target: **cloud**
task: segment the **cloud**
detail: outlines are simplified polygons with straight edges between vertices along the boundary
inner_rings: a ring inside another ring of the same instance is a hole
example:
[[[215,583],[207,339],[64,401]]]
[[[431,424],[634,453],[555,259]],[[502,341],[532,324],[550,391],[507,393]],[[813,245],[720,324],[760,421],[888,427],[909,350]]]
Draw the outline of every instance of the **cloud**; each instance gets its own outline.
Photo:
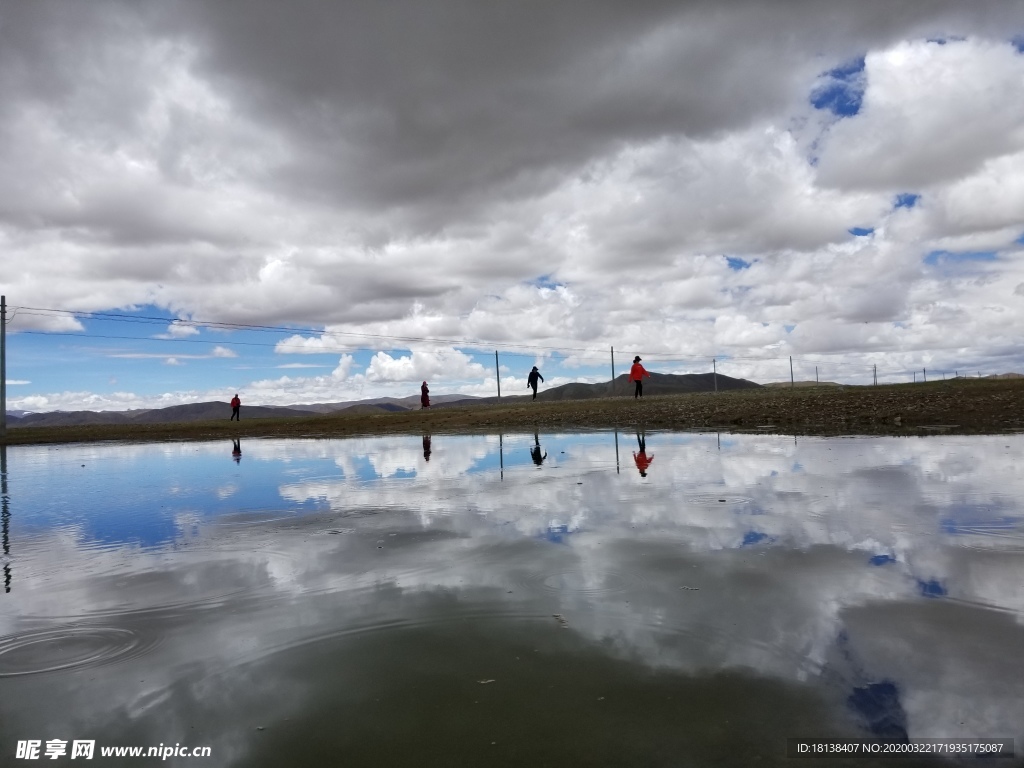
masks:
[[[227,359],[238,357],[237,353],[230,349],[221,346],[217,346],[208,354],[177,354],[172,357],[177,361],[186,360]],[[125,352],[111,352],[105,353],[105,357],[125,359],[168,359],[167,354],[157,353]]]
[[[1020,98],[1020,83],[1024,75],[1024,59],[1008,42],[984,40],[959,40],[941,44],[919,40],[902,42],[886,50],[871,52],[866,56],[865,77],[869,85],[864,94],[863,107],[857,115],[832,125],[826,134],[819,166],[821,183],[833,187],[879,189],[920,188],[964,178],[981,171],[986,162],[1024,150],[1024,102]]]
[[[157,338],[183,338],[191,336],[199,335],[199,330],[193,325],[184,323],[181,321],[174,321],[169,325],[167,334],[161,334]]]
[[[450,2],[334,5],[304,0],[286,9],[265,0],[247,3],[244,24],[230,3],[126,4],[101,0],[57,12],[42,4],[22,4],[5,11],[0,42],[0,281],[14,304],[11,331],[87,333],[72,313],[153,306],[175,318],[161,337],[183,339],[214,331],[198,321],[295,329],[274,337],[278,354],[380,354],[364,374],[344,370],[346,388],[439,377],[453,387],[487,387],[488,376],[451,358],[449,367],[423,357],[430,342],[466,352],[502,344],[530,356],[557,350],[576,366],[614,346],[691,359],[728,356],[749,359],[814,349],[852,358],[871,353],[897,367],[969,335],[978,359],[1003,365],[1007,322],[1019,320],[1015,297],[1024,205],[1024,60],[1013,38],[1024,25],[1019,4],[786,2],[566,3],[512,10]],[[963,275],[922,268],[933,251],[997,253],[981,288]],[[273,397],[337,394],[338,378],[290,379]]]
[[[469,355],[457,350],[449,349],[413,349],[410,354],[395,358],[384,352],[378,352],[372,358],[366,370],[366,377],[369,382],[410,382],[440,377],[446,380],[478,379],[486,375],[486,370],[482,365],[475,363]]]
[[[317,337],[310,337],[298,335],[292,335],[276,343],[274,349],[275,353],[282,354],[314,354],[335,353],[345,345],[336,338],[325,334]]]

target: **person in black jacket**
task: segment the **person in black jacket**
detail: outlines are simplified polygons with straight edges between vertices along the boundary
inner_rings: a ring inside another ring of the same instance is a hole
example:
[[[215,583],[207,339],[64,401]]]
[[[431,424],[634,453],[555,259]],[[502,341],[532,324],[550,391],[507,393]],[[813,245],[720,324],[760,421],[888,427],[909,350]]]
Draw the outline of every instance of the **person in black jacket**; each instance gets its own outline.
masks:
[[[536,366],[534,366],[528,376],[528,388],[532,388],[533,392],[533,399],[535,400],[537,396],[538,380],[544,381],[543,377]]]

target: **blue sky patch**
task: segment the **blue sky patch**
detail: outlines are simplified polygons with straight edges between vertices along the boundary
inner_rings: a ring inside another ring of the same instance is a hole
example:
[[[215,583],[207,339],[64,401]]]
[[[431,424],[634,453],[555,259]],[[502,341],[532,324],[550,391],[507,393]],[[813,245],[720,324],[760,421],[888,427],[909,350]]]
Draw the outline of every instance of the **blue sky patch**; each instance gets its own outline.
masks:
[[[875,232],[875,229],[870,227],[853,227],[848,230],[850,234],[859,237],[863,237],[871,235]]]
[[[867,729],[873,736],[896,741],[907,741],[907,716],[900,699],[899,690],[893,682],[885,680],[854,688],[848,699],[848,706],[861,716]]]
[[[730,269],[736,271],[741,271],[749,268],[753,263],[737,257],[732,257],[726,256],[725,258]]]
[[[1019,53],[1024,53],[1024,35],[1020,35],[1014,37],[1011,41],[1012,44],[1016,49]]]
[[[876,555],[870,558],[869,563],[874,566],[882,566],[891,563],[896,562],[896,560],[893,556],[886,554],[882,554],[880,555]]]
[[[933,579],[928,581],[919,580],[918,585],[922,596],[931,598],[942,597],[948,594],[947,589],[937,580]]]
[[[896,196],[894,208],[914,208],[920,199],[920,194],[910,193],[901,193]]]
[[[772,540],[767,534],[755,531],[749,531],[744,535],[741,547],[753,546],[759,543]]]
[[[554,281],[550,275],[543,275],[530,282],[532,286],[540,288],[553,290],[559,287],[563,287],[565,284]]]
[[[970,252],[953,252],[941,250],[937,250],[929,253],[924,259],[924,263],[932,266],[958,264],[973,262],[989,262],[997,260],[997,253],[992,251]]]
[[[826,72],[822,77],[823,83],[811,93],[810,102],[817,109],[828,110],[840,117],[850,117],[859,113],[862,103],[866,84],[864,75],[865,65],[865,57],[860,57]]]

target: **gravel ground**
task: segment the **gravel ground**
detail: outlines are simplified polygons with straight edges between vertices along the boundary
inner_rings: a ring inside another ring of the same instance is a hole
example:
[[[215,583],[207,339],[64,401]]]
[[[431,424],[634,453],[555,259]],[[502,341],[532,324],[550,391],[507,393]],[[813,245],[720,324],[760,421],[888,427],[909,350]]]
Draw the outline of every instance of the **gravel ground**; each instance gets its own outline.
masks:
[[[8,429],[6,444],[52,443],[113,440],[118,441],[207,440],[234,437],[303,437],[310,438],[398,433],[455,433],[473,431],[533,432],[643,427],[647,429],[749,431],[805,435],[817,434],[842,435],[957,433],[961,434],[994,433],[1024,430],[1024,379],[992,380],[961,379],[928,383],[867,387],[815,387],[777,388],[648,397],[638,401],[628,397],[549,402],[515,398],[510,404],[449,407],[370,415],[341,413],[310,417],[168,424]]]

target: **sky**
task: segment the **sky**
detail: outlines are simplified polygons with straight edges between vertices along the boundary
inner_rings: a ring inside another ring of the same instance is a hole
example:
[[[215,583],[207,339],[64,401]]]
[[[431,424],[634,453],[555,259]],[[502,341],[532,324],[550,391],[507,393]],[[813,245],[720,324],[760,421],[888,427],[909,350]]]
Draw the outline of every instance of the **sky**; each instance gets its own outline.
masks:
[[[1019,329],[1024,319],[1024,5],[1016,2],[608,2],[225,2],[0,0],[0,289],[7,299],[7,408],[28,411],[145,408],[242,396],[243,403],[279,405],[414,395],[426,379],[434,393],[497,394],[496,361],[503,393],[522,393],[534,364],[551,384],[606,381],[640,354],[649,370],[672,373],[718,372],[765,383],[794,377],[863,384],[928,378],[1024,371]]]

